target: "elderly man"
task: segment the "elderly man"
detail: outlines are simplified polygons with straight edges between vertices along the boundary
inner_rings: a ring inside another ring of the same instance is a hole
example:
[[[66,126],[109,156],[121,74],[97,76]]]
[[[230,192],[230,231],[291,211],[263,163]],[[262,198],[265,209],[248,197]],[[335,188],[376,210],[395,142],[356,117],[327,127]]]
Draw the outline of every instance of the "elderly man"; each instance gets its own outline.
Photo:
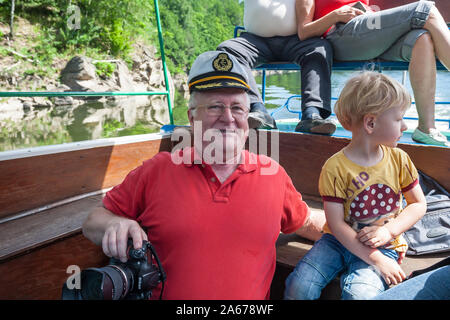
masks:
[[[162,152],[129,173],[123,182],[107,193],[103,201],[103,205],[90,214],[83,226],[84,235],[102,247],[105,254],[126,261],[126,248],[127,238],[132,237],[135,248],[140,247],[143,240],[150,240],[158,253],[167,276],[162,299],[261,299],[268,298],[271,281],[275,270],[276,258],[275,242],[280,232],[290,233],[296,231],[301,235],[313,240],[319,238],[324,221],[324,216],[313,216],[306,204],[283,169],[272,160],[247,152],[244,147],[249,131],[247,120],[249,110],[248,81],[245,71],[233,56],[218,51],[201,53],[192,66],[189,77],[191,97],[188,113],[190,122],[194,129],[194,141],[201,134],[201,142],[177,151],[181,157],[188,161],[176,162],[173,154]],[[262,164],[269,161],[279,169],[270,174],[261,175]],[[204,152],[212,143],[215,148],[207,162],[203,157]],[[160,287],[153,291],[153,297],[159,297]],[[215,135],[216,139],[204,139],[207,134]]]

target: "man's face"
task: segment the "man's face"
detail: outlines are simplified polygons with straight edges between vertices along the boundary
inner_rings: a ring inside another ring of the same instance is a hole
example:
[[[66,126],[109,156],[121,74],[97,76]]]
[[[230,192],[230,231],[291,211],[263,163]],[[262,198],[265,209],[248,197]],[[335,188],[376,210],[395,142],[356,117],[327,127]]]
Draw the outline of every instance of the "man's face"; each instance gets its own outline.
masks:
[[[212,149],[221,150],[222,155],[213,153],[216,163],[237,156],[244,148],[249,131],[248,123],[249,99],[247,94],[244,90],[227,88],[228,89],[218,89],[195,93],[195,104],[194,108],[188,110],[188,115],[191,126],[194,130],[194,139],[199,139],[197,135],[200,131],[197,126],[201,125],[202,143],[202,150],[204,154]]]

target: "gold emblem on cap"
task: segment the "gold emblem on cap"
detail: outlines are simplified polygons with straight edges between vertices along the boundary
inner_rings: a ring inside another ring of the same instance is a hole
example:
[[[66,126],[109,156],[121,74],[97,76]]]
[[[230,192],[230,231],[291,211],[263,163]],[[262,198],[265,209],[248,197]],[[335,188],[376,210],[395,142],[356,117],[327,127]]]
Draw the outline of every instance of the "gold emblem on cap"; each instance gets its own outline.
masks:
[[[220,53],[213,62],[213,66],[214,70],[219,71],[230,71],[233,67],[233,63],[226,53]]]
[[[221,83],[211,83],[207,84],[201,85],[196,85],[195,88],[200,89],[216,88],[221,87]]]

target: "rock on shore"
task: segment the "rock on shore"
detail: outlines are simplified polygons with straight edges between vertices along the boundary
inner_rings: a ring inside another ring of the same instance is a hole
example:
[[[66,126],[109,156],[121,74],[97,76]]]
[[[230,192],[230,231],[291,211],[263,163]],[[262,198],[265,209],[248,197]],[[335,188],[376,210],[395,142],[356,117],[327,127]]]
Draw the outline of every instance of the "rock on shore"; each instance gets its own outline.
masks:
[[[52,79],[46,83],[46,79],[35,76],[39,88],[45,88],[36,91],[43,91],[62,92],[66,91],[105,92],[129,92],[166,91],[162,61],[155,56],[155,48],[136,44],[131,57],[131,68],[123,61],[119,59],[103,60],[98,61],[82,55],[75,56],[67,62],[60,72],[59,82]],[[150,105],[153,111],[148,113],[153,119],[147,119],[156,123],[165,124],[169,123],[169,116],[166,97],[159,95],[138,95],[134,96],[79,97],[55,97],[51,98],[37,97],[6,98],[0,100],[0,119],[11,118],[13,112],[15,117],[31,109],[66,105],[71,108],[77,105],[93,100],[115,106],[132,105],[137,108]],[[172,103],[174,99],[175,90],[187,97],[186,75],[177,75],[175,82],[168,71],[168,77]],[[97,71],[96,63],[106,63],[114,65],[114,71],[108,76],[100,75]],[[33,88],[25,88],[21,90],[8,89],[7,91],[35,91]],[[21,83],[21,77],[18,73],[15,78],[16,83]]]

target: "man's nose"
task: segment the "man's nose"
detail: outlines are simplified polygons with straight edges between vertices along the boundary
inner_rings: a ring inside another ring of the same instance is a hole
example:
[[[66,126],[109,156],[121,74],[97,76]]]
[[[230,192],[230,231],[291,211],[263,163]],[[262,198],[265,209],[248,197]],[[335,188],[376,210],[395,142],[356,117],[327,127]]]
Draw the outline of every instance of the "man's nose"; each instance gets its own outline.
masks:
[[[231,122],[233,122],[235,120],[230,108],[226,107],[224,107],[223,110],[223,112],[220,118],[221,118],[222,121]]]

